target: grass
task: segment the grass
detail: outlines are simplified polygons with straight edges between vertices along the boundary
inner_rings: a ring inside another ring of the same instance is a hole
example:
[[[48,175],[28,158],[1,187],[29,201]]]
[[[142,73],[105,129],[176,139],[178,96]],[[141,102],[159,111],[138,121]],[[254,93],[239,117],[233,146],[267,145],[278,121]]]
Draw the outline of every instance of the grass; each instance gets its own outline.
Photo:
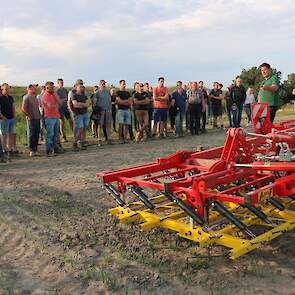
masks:
[[[109,291],[113,292],[117,292],[118,291],[124,287],[124,285],[120,283],[118,279],[109,271],[102,268],[96,267],[90,267],[84,272],[83,276],[83,280],[87,283],[92,280],[97,281],[101,281]]]

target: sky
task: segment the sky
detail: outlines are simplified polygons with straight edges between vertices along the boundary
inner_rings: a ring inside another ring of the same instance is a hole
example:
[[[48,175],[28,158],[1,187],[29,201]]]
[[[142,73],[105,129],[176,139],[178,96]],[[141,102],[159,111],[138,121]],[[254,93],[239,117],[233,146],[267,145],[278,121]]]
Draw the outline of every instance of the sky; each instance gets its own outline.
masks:
[[[294,50],[295,46],[295,0],[289,0],[124,0],[53,0],[49,1],[39,0],[0,0],[5,5],[1,5],[0,32],[0,82],[7,82],[13,85],[25,85],[36,82],[41,84],[48,80],[55,80],[62,76],[67,86],[73,85],[75,80],[79,78],[83,79],[86,85],[95,85],[100,78],[117,85],[119,79],[126,79],[128,85],[132,85],[134,81],[149,82],[155,86],[158,76],[164,76],[168,85],[174,85],[177,80],[187,81],[204,80],[208,87],[216,80],[227,86],[243,68],[248,68],[266,61],[283,73],[283,79],[290,73],[295,72]]]

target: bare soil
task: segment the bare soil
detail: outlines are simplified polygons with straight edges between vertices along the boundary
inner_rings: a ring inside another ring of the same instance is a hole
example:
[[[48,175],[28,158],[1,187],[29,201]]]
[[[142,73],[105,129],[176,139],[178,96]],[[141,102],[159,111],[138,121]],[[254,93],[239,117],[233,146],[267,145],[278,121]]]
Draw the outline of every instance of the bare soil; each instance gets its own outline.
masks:
[[[263,248],[252,252],[235,261],[231,261],[223,257],[208,259],[191,259],[196,250],[195,244],[184,240],[178,239],[175,234],[160,230],[141,232],[135,227],[118,224],[115,218],[108,215],[108,209],[116,206],[114,202],[100,187],[99,180],[94,176],[99,171],[152,161],[156,158],[170,154],[177,150],[194,149],[201,145],[207,147],[223,145],[225,137],[225,131],[212,132],[196,137],[187,136],[177,139],[170,138],[150,141],[138,144],[89,146],[87,151],[75,153],[68,148],[67,152],[54,158],[40,157],[31,159],[24,155],[8,164],[0,164],[0,294],[167,294],[295,294],[295,232],[290,232],[275,240]]]

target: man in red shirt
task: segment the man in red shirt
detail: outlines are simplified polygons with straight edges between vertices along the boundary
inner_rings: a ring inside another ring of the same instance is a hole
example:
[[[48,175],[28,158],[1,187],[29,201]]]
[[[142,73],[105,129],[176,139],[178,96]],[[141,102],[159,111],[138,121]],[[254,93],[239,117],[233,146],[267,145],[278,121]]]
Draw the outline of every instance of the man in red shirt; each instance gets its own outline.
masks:
[[[157,134],[158,138],[159,137],[163,136],[164,132],[164,129],[167,122],[168,112],[168,108],[169,96],[167,87],[164,87],[164,79],[165,78],[161,77],[158,80],[158,86],[153,89],[153,99],[154,115],[154,119],[153,134]]]
[[[58,149],[57,142],[58,135],[59,131],[59,122],[60,116],[59,109],[62,103],[61,101],[55,92],[54,82],[47,81],[45,85],[45,91],[42,97],[42,102],[44,109],[44,116],[46,132],[46,152],[48,156],[55,156]]]

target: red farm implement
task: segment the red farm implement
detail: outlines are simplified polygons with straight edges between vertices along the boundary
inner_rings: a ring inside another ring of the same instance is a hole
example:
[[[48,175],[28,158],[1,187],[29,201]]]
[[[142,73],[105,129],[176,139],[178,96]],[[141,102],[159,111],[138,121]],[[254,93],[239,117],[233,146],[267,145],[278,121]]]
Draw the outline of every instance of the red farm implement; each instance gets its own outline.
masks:
[[[111,214],[117,216],[121,223],[134,222],[138,224],[142,230],[149,230],[158,227],[164,228],[176,232],[179,236],[196,242],[197,247],[211,247],[215,245],[223,246],[230,249],[229,258],[234,259],[295,228],[295,211],[290,210],[295,202],[295,120],[288,121],[273,125],[269,120],[269,112],[267,107],[263,104],[253,105],[253,132],[246,131],[241,128],[229,129],[224,146],[200,151],[179,151],[167,157],[157,159],[154,163],[125,168],[120,170],[98,173],[97,176],[102,179],[104,187],[117,203],[117,207],[110,209]]]

